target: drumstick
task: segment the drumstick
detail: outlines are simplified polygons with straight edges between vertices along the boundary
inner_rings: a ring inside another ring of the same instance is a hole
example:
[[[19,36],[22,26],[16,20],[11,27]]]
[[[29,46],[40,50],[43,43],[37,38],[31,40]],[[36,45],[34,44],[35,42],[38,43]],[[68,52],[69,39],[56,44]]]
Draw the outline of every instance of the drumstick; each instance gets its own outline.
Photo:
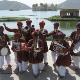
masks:
[[[73,43],[74,44],[77,48],[77,45]]]

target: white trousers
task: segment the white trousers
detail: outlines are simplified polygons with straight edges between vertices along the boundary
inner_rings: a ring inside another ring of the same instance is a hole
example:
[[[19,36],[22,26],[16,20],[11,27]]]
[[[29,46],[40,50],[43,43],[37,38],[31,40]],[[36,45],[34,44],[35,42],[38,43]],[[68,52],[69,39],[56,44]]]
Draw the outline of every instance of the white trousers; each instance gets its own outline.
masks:
[[[57,65],[56,67],[57,71],[58,71],[60,76],[65,76],[66,72],[66,67],[62,66],[58,67]]]
[[[73,62],[74,60],[74,65],[79,68],[79,66],[80,56],[72,56]]]
[[[47,53],[43,53],[44,57],[43,58],[45,64],[47,61]]]
[[[38,74],[38,69],[43,70],[44,66],[43,62],[42,62],[38,64],[32,64],[33,73],[36,75]]]
[[[17,67],[18,67],[18,63],[17,56],[17,52],[14,52],[15,60],[14,58],[16,65],[17,63]]]
[[[5,56],[1,56],[0,57],[0,67],[1,69],[4,63],[4,57],[6,58],[5,59],[8,65],[11,63],[10,55]]]
[[[55,63],[59,55],[59,53],[52,51],[51,50],[51,54],[53,62]]]
[[[18,61],[19,68],[19,72],[22,71],[26,71],[27,67],[27,62],[23,61],[21,62],[23,63],[19,63]]]

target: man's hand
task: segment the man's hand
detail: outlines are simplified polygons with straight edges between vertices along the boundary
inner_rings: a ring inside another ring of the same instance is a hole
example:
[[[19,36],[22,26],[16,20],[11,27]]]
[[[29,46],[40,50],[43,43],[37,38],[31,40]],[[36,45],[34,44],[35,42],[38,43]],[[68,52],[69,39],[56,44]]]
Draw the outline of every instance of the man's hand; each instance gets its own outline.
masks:
[[[5,25],[7,24],[3,23],[4,26],[7,26]]]

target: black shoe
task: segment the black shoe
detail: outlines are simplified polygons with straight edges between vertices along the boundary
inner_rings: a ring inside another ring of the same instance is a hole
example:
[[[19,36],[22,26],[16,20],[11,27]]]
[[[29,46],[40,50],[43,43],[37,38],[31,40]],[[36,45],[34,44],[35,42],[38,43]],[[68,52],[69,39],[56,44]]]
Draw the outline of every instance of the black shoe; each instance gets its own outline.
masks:
[[[9,63],[8,67],[12,67]]]
[[[64,78],[64,76],[59,76],[60,78]]]
[[[48,65],[48,62],[43,63],[46,65]]]
[[[44,67],[42,70],[39,71],[46,71]]]
[[[54,63],[53,66],[56,66],[56,63]]]
[[[36,78],[38,77],[38,74],[33,76]]]
[[[19,67],[15,68],[18,70],[19,70]]]
[[[22,74],[26,71],[21,71],[18,73]]]
[[[0,71],[2,71],[2,68],[0,68]]]

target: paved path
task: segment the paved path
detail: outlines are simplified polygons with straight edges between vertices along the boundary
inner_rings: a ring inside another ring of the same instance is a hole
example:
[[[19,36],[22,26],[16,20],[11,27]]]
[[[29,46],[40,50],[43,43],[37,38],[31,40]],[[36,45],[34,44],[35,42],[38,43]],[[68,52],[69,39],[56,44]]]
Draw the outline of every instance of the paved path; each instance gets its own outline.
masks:
[[[4,69],[4,71],[2,72],[0,72],[0,80],[80,80],[80,69],[77,71],[74,70],[73,64],[68,68],[67,69],[67,73],[64,79],[63,77],[62,79],[58,77],[58,76],[57,72],[53,66],[53,64],[51,56],[51,52],[49,50],[48,53],[48,64],[49,65],[45,66],[46,71],[44,72],[45,71],[41,71],[43,72],[39,71],[39,75],[38,78],[34,78],[34,76],[32,72],[31,64],[28,64],[28,68],[26,72],[22,74],[19,74],[17,70],[14,69],[16,69],[16,65],[14,61],[14,53],[12,52],[10,56],[11,56],[11,60],[12,68],[8,68],[6,65],[6,61],[3,67]],[[49,46],[51,42],[52,41],[48,41],[48,48]],[[8,70],[10,71],[7,71]]]

